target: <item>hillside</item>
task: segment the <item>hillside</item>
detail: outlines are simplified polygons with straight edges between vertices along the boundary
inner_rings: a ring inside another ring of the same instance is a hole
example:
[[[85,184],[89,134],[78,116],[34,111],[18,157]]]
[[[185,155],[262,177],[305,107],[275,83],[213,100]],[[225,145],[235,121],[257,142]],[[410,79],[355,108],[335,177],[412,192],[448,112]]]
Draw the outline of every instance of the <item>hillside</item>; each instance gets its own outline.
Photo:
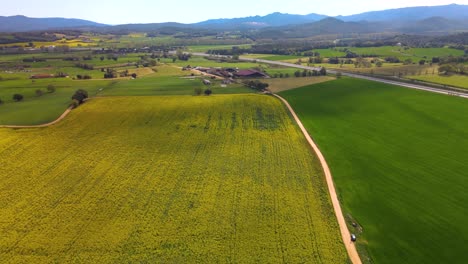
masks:
[[[106,25],[86,20],[77,19],[57,18],[32,18],[24,16],[18,15],[20,16],[11,16],[7,17],[3,16],[0,16],[0,32],[16,32],[35,31],[53,29],[73,28],[86,27],[102,27]]]
[[[346,16],[338,16],[338,18],[344,21],[360,21],[364,20],[369,21],[397,21],[401,20],[406,21],[413,21],[426,19],[432,17],[441,17],[454,20],[463,19],[468,19],[468,5],[464,5],[450,4],[452,5],[432,6],[412,7],[368,12],[363,13],[354,15]]]
[[[144,32],[166,28],[170,28],[169,32],[176,31],[173,29],[214,30],[252,30],[266,28],[308,24],[330,18],[326,15],[313,13],[305,15],[288,14],[277,12],[264,16],[256,16],[236,18],[213,19],[191,24],[183,24],[174,22],[164,23],[132,24],[109,26],[85,20],[75,19],[53,18],[30,18],[23,16],[0,17],[0,32],[20,32],[38,30],[44,30],[60,28],[80,28],[88,30],[98,28],[107,32],[123,31],[127,31],[131,30],[140,32]],[[468,5],[453,5],[422,7],[413,7],[369,12],[347,16],[337,16],[334,18],[344,22],[358,22],[364,28],[355,32],[374,32],[368,28],[381,28],[382,24],[372,25],[365,25],[369,23],[384,22],[385,28],[392,27],[393,29],[402,28],[409,32],[416,32],[409,23],[429,19],[436,17],[443,19],[450,20],[450,29],[455,28],[452,24],[461,22],[465,27],[468,22]],[[436,28],[442,28],[445,22],[439,21]],[[330,30],[328,29],[324,32],[343,32],[339,30]],[[432,31],[434,28],[425,26],[427,30]],[[343,30],[348,30],[350,25]]]

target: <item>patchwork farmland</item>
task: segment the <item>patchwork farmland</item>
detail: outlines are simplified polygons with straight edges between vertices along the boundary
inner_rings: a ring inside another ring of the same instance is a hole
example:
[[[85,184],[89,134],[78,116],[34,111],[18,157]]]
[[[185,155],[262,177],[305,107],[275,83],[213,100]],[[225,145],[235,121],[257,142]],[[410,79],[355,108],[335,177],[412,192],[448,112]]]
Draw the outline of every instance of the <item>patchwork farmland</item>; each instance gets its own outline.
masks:
[[[309,149],[303,136],[279,101],[271,97],[259,95],[219,95],[207,97],[181,96],[146,97],[117,97],[93,99],[72,112],[65,120],[51,127],[39,129],[0,129],[0,162],[2,169],[0,180],[0,231],[0,259],[8,259],[11,263],[64,262],[94,262],[98,263],[137,262],[194,263],[198,262],[263,263],[281,262],[294,263],[346,263],[348,259],[340,235],[319,162]]]

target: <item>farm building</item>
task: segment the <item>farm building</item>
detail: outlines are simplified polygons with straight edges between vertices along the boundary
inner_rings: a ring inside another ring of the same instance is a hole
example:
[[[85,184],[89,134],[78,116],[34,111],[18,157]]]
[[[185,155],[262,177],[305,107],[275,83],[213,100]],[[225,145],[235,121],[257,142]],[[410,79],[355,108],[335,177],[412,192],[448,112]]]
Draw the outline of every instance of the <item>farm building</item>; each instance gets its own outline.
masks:
[[[241,70],[234,74],[238,77],[243,78],[269,78],[269,76],[262,72],[256,70],[250,69],[248,70]]]

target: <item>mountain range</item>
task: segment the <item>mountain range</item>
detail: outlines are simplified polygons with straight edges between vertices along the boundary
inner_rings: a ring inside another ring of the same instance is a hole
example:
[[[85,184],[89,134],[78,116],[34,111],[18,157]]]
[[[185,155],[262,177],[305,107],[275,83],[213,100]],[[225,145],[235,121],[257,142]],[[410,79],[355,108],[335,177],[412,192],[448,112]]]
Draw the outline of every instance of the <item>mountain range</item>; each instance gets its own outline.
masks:
[[[375,32],[385,29],[396,30],[400,32],[410,32],[454,30],[468,30],[468,5],[451,4],[452,5],[424,7],[414,7],[368,12],[356,15],[331,17],[319,14],[298,15],[278,13],[274,13],[264,16],[258,16],[228,19],[214,19],[192,24],[170,23],[131,24],[111,26],[81,19],[51,18],[31,18],[23,16],[0,17],[0,32],[15,32],[42,31],[56,29],[80,29],[113,31],[122,30],[149,31],[166,28],[196,29],[239,30],[262,30],[266,32],[276,31],[284,33],[286,28],[292,36],[294,32],[307,30],[320,33],[359,32]]]

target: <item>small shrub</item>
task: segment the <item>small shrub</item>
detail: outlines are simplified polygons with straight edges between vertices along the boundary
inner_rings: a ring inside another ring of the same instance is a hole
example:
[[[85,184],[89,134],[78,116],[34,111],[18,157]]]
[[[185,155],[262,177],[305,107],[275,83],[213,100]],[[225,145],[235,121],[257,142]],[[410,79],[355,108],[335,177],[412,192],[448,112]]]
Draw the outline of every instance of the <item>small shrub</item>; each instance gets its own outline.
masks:
[[[202,88],[198,87],[194,89],[195,95],[201,95],[203,91],[202,92]]]
[[[19,102],[23,100],[24,98],[24,96],[20,94],[14,94],[13,96],[13,100],[17,102]]]
[[[50,93],[54,93],[56,91],[56,87],[54,85],[50,84],[47,86],[47,91]]]
[[[38,88],[35,92],[36,96],[40,97],[41,96],[45,93],[41,90],[39,89]]]
[[[208,96],[212,94],[212,90],[210,89],[206,89],[204,92],[204,94]]]
[[[73,109],[79,106],[79,104],[80,104],[78,100],[75,99],[74,98],[70,104],[70,107],[74,108]]]

